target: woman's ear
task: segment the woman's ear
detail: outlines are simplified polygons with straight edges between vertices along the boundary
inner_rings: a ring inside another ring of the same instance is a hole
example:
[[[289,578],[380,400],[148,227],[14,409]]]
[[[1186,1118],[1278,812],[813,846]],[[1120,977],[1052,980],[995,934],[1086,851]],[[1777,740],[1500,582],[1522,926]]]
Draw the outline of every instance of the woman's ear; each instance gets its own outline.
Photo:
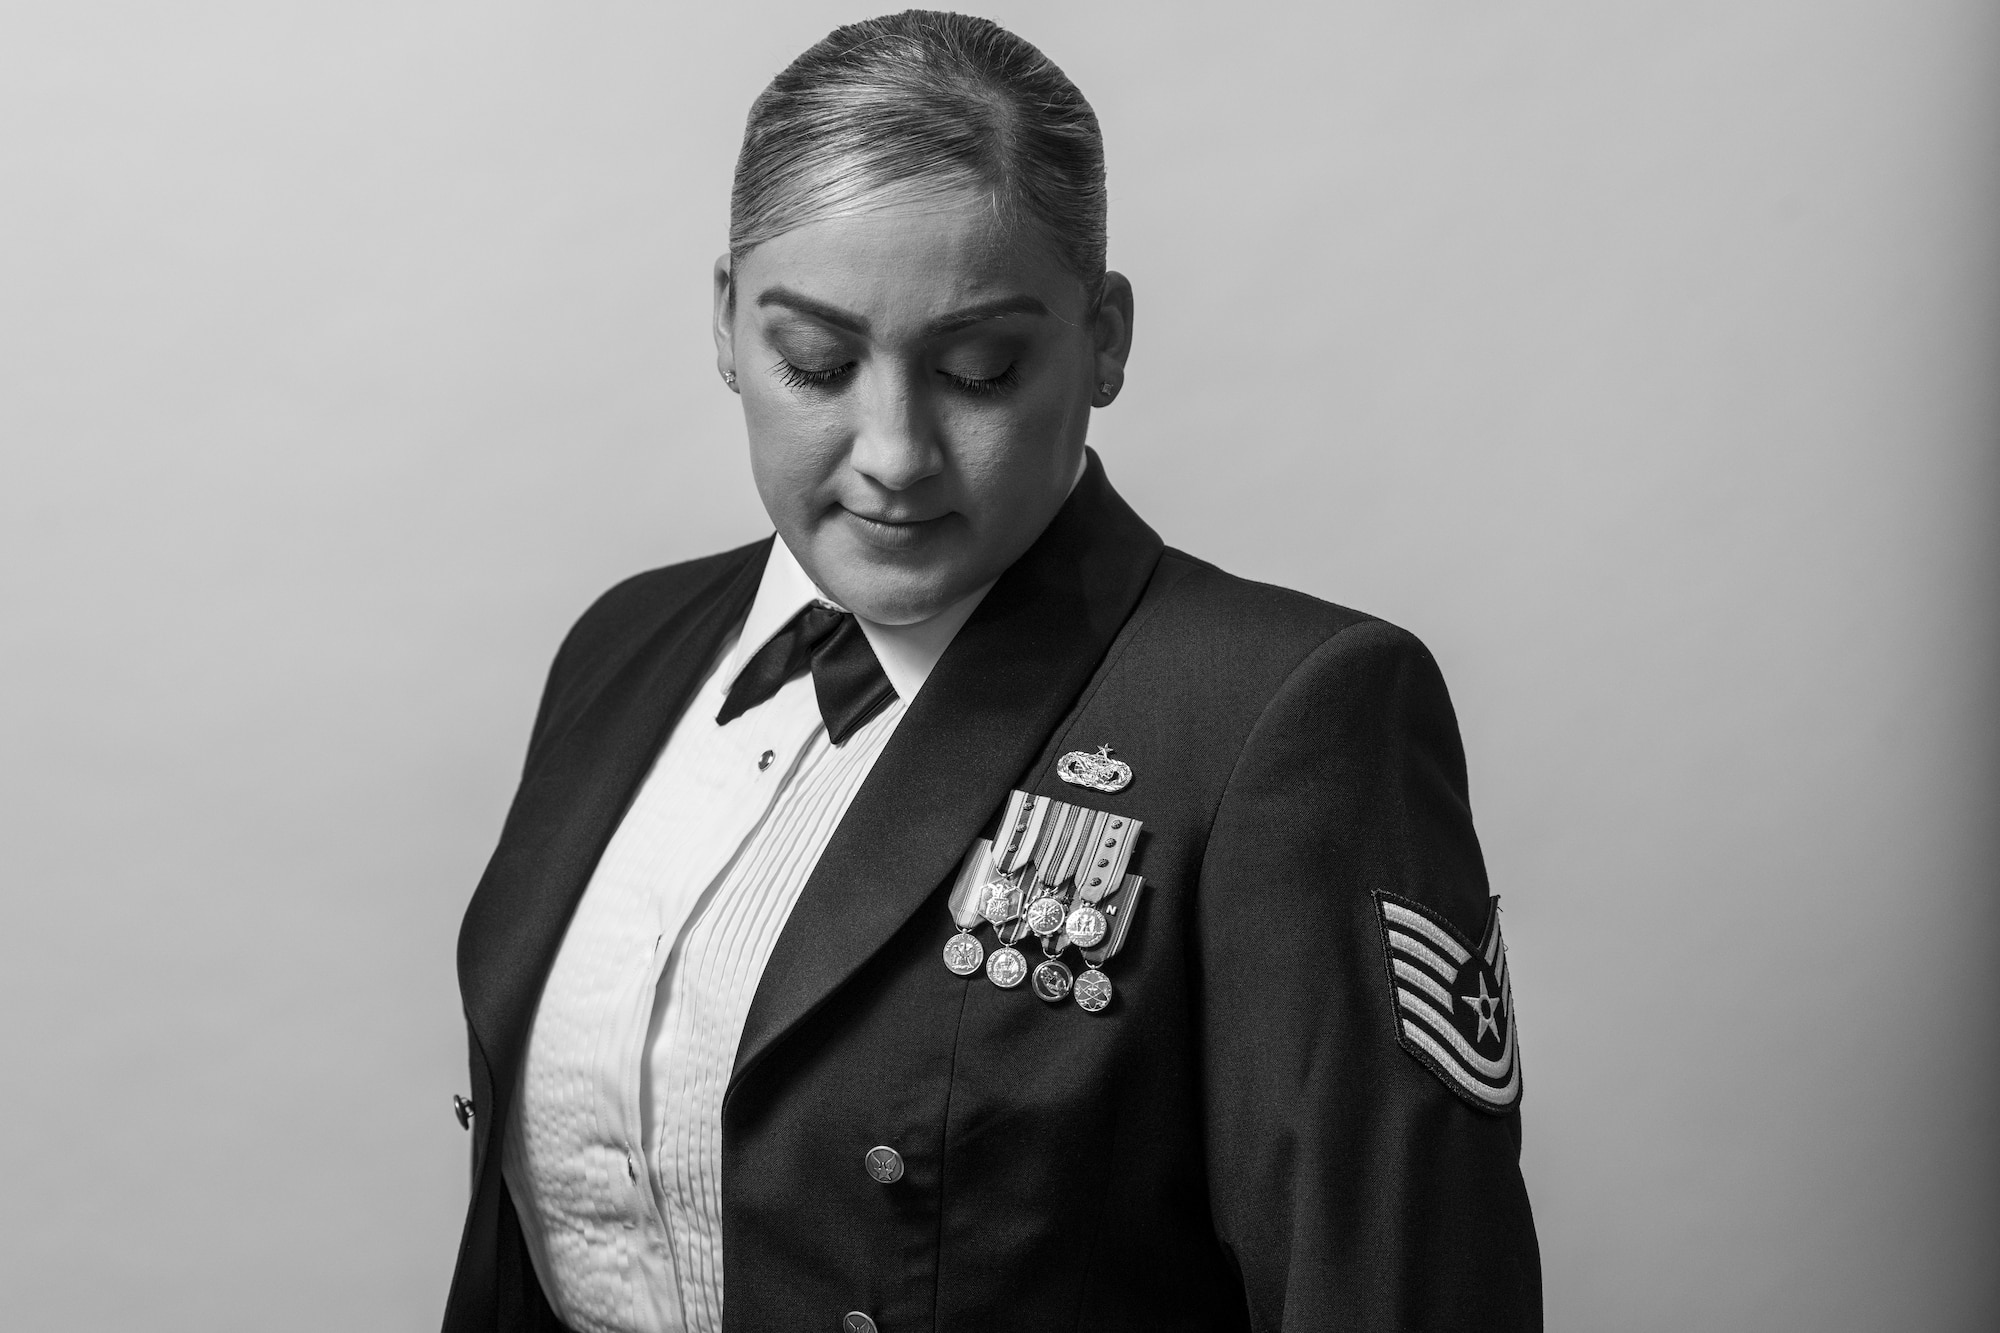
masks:
[[[1131,282],[1121,273],[1107,272],[1102,281],[1099,298],[1093,314],[1092,331],[1095,353],[1095,391],[1092,404],[1100,407],[1108,405],[1116,396],[1123,383],[1132,340],[1134,301]]]
[[[730,254],[725,253],[715,261],[713,273],[714,290],[713,333],[716,347],[718,372],[732,392],[737,392],[735,359],[733,343],[734,291]]]

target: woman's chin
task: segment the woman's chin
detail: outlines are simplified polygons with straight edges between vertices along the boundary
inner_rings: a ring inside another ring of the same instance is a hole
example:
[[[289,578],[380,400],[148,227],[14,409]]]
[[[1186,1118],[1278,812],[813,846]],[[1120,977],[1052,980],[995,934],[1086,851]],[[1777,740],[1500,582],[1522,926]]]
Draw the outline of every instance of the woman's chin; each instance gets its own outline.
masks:
[[[931,530],[881,542],[875,533],[857,533],[852,523],[842,522],[834,531],[820,530],[809,552],[798,552],[807,571],[829,596],[865,620],[884,625],[914,624],[940,613],[980,584],[956,526],[940,519],[936,524],[910,525]]]
[[[952,565],[909,568],[887,563],[854,562],[828,572],[820,585],[839,603],[863,619],[882,625],[903,625],[920,623],[948,608],[978,584],[966,582]]]
[[[826,589],[842,605],[864,620],[883,625],[904,625],[920,623],[948,608],[963,595],[952,579],[927,573],[919,575],[897,570],[856,571],[856,578],[836,580],[837,586]]]

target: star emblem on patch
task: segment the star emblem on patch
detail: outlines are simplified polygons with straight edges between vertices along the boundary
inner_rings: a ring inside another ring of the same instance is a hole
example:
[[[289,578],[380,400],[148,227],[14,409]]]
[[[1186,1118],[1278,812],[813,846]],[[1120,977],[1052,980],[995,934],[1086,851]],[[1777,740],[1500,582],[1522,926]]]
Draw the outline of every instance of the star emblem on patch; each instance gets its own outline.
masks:
[[[1499,897],[1490,897],[1483,931],[1477,943],[1464,937],[1443,917],[1412,900],[1379,891],[1375,894],[1400,1045],[1475,1109],[1494,1114],[1511,1113],[1519,1104],[1522,1088],[1511,986],[1499,921]]]

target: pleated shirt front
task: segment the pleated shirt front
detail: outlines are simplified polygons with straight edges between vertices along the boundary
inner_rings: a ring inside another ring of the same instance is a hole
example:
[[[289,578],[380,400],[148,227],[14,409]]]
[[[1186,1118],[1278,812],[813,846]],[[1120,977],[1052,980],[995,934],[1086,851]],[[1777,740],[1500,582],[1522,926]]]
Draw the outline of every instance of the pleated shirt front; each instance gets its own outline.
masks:
[[[722,650],[610,841],[569,925],[538,1004],[502,1165],[538,1278],[556,1313],[577,1333],[708,1333],[721,1327],[723,1288],[720,1180],[721,1104],[749,1007],[775,943],[823,850],[919,687],[986,589],[917,627],[862,626],[899,696],[837,746],[829,744],[809,673],[791,680],[778,694],[724,726],[714,722],[728,688],[749,656],[820,592],[778,540],[740,636]]]

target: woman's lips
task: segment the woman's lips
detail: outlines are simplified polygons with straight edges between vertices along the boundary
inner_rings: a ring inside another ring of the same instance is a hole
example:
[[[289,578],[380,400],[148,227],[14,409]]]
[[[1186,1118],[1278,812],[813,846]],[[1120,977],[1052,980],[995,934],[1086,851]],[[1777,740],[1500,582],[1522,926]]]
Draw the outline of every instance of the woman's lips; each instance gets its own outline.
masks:
[[[918,545],[952,516],[948,514],[927,518],[873,517],[843,507],[842,511],[857,534],[874,546],[890,550],[908,550]]]

